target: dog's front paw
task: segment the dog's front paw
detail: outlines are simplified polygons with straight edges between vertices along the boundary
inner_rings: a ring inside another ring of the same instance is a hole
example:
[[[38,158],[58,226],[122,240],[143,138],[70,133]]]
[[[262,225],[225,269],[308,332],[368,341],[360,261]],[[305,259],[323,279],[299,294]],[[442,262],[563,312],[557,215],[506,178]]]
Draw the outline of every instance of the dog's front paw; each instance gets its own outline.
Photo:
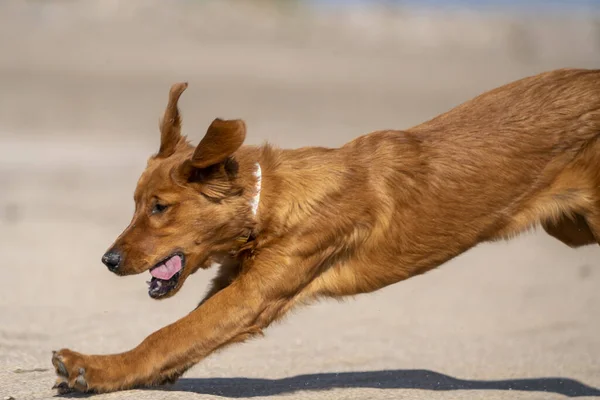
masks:
[[[94,387],[90,384],[88,372],[91,368],[86,356],[67,349],[63,349],[59,351],[53,351],[52,362],[58,377],[53,388],[58,390],[59,395],[71,392],[94,392]]]

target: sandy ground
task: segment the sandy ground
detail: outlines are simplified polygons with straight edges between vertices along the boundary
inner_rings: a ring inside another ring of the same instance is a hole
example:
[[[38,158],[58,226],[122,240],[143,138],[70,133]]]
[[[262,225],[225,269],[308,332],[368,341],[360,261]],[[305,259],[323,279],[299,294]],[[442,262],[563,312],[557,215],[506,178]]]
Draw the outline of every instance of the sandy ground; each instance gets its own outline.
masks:
[[[153,331],[189,312],[200,299],[214,271],[197,272],[175,298],[157,303],[146,295],[145,275],[117,279],[99,261],[104,251],[130,220],[134,182],[158,144],[157,122],[171,81],[186,79],[191,83],[181,102],[186,133],[197,141],[213,117],[244,117],[249,125],[249,144],[269,140],[281,146],[336,145],[374,129],[408,127],[445,110],[482,91],[529,74],[564,66],[598,67],[600,35],[592,18],[550,17],[529,24],[503,16],[484,19],[471,15],[357,15],[311,17],[285,11],[260,12],[253,8],[208,6],[202,10],[123,7],[118,1],[78,3],[52,2],[54,6],[17,2],[0,4],[0,243],[2,288],[0,292],[0,398],[41,399],[53,397],[50,351],[64,346],[84,352],[104,353],[128,350]],[[327,301],[299,311],[267,331],[266,337],[228,348],[197,365],[172,387],[101,395],[98,399],[264,398],[333,399],[560,399],[566,397],[600,398],[600,250],[595,246],[573,251],[538,231],[508,243],[484,244],[426,275],[341,303]]]

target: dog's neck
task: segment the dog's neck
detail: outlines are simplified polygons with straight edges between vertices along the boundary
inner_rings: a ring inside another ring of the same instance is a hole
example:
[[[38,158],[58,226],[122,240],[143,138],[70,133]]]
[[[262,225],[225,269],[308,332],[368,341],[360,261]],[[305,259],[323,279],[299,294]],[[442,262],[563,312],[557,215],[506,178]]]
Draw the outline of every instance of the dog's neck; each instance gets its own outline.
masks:
[[[246,201],[249,206],[248,215],[248,223],[252,228],[244,231],[237,239],[237,246],[232,252],[232,257],[242,259],[250,255],[263,244],[269,242],[273,236],[279,236],[290,230],[301,229],[301,225],[308,223],[323,209],[323,198],[344,192],[347,173],[345,166],[345,155],[341,149],[311,148],[310,152],[305,150],[281,150],[267,145],[259,147],[245,147],[237,155],[242,171],[246,172],[242,177],[248,196]]]
[[[253,234],[267,241],[265,234],[278,236],[291,229],[295,229],[303,224],[308,223],[328,205],[323,199],[345,192],[344,185],[349,181],[344,150],[338,149],[316,148],[293,150],[284,150],[265,145],[260,147],[246,147],[239,156],[245,172],[245,183],[249,195],[246,200],[253,206],[258,205],[257,209],[252,206],[248,213],[248,217],[252,218]],[[358,172],[359,178],[364,172]]]

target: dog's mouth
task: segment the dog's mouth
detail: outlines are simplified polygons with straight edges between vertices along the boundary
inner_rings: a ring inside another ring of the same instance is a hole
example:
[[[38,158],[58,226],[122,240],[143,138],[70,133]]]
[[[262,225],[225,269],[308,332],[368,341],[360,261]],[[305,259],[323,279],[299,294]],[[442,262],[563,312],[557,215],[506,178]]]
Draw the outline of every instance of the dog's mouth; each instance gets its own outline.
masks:
[[[152,276],[151,280],[147,282],[148,286],[148,293],[151,298],[157,299],[165,296],[177,287],[182,272],[184,267],[185,259],[184,255],[180,253],[175,253],[158,263],[150,269],[150,273]]]

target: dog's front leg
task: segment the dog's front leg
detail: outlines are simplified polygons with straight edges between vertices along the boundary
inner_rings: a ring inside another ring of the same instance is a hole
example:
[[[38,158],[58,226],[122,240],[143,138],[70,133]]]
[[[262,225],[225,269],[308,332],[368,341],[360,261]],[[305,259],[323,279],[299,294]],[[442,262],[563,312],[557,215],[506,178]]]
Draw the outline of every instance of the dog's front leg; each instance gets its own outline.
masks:
[[[205,303],[206,301],[220,291],[228,286],[237,279],[241,272],[241,265],[240,261],[236,260],[227,260],[226,262],[219,266],[219,269],[216,275],[212,280],[210,288],[204,297],[198,305],[198,307]]]
[[[109,355],[85,355],[66,349],[53,353],[52,362],[59,377],[56,386],[61,391],[75,391],[106,392],[159,384],[175,380],[186,370],[201,360],[213,351],[230,343],[241,341],[259,332],[271,322],[289,301],[290,297],[271,289],[281,285],[266,285],[262,275],[248,273],[242,275],[230,285],[217,293],[199,307],[182,319],[157,331],[149,336],[137,347],[125,353]]]

